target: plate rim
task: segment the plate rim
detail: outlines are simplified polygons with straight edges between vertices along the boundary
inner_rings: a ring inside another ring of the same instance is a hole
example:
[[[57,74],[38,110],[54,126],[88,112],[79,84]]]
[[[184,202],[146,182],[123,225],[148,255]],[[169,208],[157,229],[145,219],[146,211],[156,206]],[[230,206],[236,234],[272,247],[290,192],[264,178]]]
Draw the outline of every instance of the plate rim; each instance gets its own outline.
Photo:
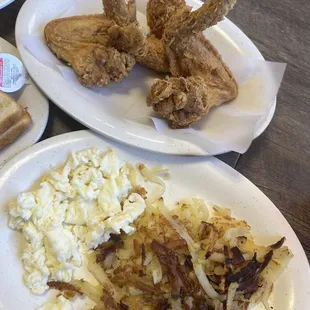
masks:
[[[15,1],[16,0],[8,0],[1,3],[0,1],[0,9],[1,9],[7,6]]]
[[[21,167],[30,161],[40,155],[40,153],[50,152],[62,145],[67,144],[72,144],[73,148],[75,143],[80,143],[88,141],[91,139],[99,140],[107,147],[111,146],[108,139],[97,134],[89,130],[82,130],[78,131],[67,133],[52,137],[36,144],[19,154],[4,167],[1,175],[0,176],[0,190],[6,182],[10,182],[10,178],[16,169]],[[307,275],[305,284],[310,284],[310,265],[304,250],[299,240],[291,226],[280,211],[264,193],[254,184],[244,176],[230,166],[219,160],[213,157],[205,159],[212,165],[218,164],[233,172],[254,189],[255,187],[255,192],[260,196],[262,200],[266,200],[269,204],[268,208],[272,208],[279,216],[279,220],[283,220],[288,230],[291,230],[286,233],[295,239],[290,241],[296,242],[295,247],[299,250],[294,253],[299,255],[298,256],[299,261],[301,261],[304,268],[303,272]],[[130,148],[120,143],[117,143],[120,149],[123,147],[130,149]],[[171,156],[161,155],[167,158],[171,159]],[[295,307],[298,303],[297,299],[294,303]],[[154,160],[160,161],[159,157]],[[199,161],[200,165],[203,162]],[[139,156],[137,153],[135,157]],[[182,158],[178,157],[179,159],[183,160]],[[10,229],[7,226],[6,229]],[[186,163],[187,159],[184,160]]]
[[[30,67],[28,60],[34,61],[40,64],[28,51],[22,44],[19,31],[22,27],[19,26],[28,5],[38,2],[38,0],[26,0],[19,12],[17,18],[15,32],[16,44],[21,56],[28,71],[31,76],[41,90],[50,100],[67,114],[81,124],[98,133],[111,139],[133,147],[138,148],[152,152],[173,155],[214,156],[224,154],[232,150],[224,150],[220,152],[209,153],[200,147],[185,140],[180,140],[160,134],[156,137],[160,140],[144,137],[137,137],[137,130],[142,125],[129,128],[128,122],[119,118],[115,118],[109,116],[99,121],[90,117],[86,118],[80,113],[73,109],[65,102],[67,100],[58,97],[56,93],[48,87],[43,84]],[[236,25],[225,17],[224,21],[226,26],[243,38],[251,48],[251,52],[254,58],[265,60],[263,56],[251,39]],[[268,115],[255,132],[253,140],[259,137],[267,128],[270,124],[275,112],[277,100],[276,98],[272,105]],[[204,4],[199,0],[189,0],[198,5]],[[122,127],[122,133],[116,129]],[[69,87],[66,86],[65,93],[67,93]],[[152,143],[148,142],[152,139]],[[154,147],[156,144],[157,148]]]
[[[11,155],[7,156],[4,160],[1,160],[1,150],[0,153],[0,169],[13,158],[18,154],[38,142],[42,136],[47,126],[49,118],[49,104],[48,99],[41,91],[32,78],[31,80],[31,84],[27,86],[32,86],[33,90],[39,94],[41,98],[40,104],[45,106],[44,110],[46,111],[44,115],[40,115],[40,120],[42,120],[42,125],[31,137],[27,137],[27,132],[24,132],[26,136],[20,137],[23,139],[27,139],[28,142],[20,149],[19,144],[13,145],[19,141],[15,141],[7,147],[12,147],[14,150]],[[12,44],[0,36],[0,45],[3,44],[7,45],[11,48],[15,50],[19,56],[18,58],[22,60],[22,58],[17,48]],[[10,95],[10,93],[7,94]],[[2,150],[5,151],[5,149]]]

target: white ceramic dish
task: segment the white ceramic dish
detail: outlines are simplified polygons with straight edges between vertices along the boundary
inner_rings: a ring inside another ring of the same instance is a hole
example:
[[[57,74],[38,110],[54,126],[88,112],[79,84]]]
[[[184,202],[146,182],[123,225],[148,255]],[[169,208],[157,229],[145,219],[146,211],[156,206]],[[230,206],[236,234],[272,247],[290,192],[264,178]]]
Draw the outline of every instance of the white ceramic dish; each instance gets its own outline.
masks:
[[[25,86],[19,91],[15,93],[10,93],[9,95],[16,99],[18,103],[27,108],[32,117],[33,123],[32,127],[28,131],[23,134],[15,141],[4,149],[0,151],[0,167],[5,164],[8,160],[23,150],[37,142],[40,138],[44,131],[46,127],[47,122],[49,113],[49,107],[47,98],[46,98],[32,81],[30,81],[30,84]],[[0,38],[0,53],[8,53],[20,58],[19,54],[16,48],[12,45],[6,41]]]
[[[171,177],[167,182],[167,190],[165,197],[166,203],[173,203],[177,199],[194,196],[206,199],[213,203],[231,208],[235,216],[246,220],[252,226],[253,232],[258,238],[259,242],[270,243],[278,240],[279,236],[286,236],[286,243],[291,249],[295,255],[286,271],[277,282],[271,298],[271,304],[275,310],[308,310],[310,291],[310,269],[307,259],[300,243],[292,229],[280,212],[262,192],[248,180],[230,167],[215,158],[183,157],[158,154],[137,150],[103,138],[89,131],[79,131],[58,136],[39,143],[15,157],[3,170],[0,177],[0,225],[1,229],[0,242],[0,309],[15,309],[32,310],[46,301],[46,297],[39,297],[31,295],[23,284],[22,279],[23,271],[19,254],[21,250],[20,234],[7,228],[7,220],[6,207],[8,202],[20,192],[28,190],[38,178],[47,172],[51,167],[63,164],[70,151],[93,147],[104,149],[111,147],[115,149],[121,159],[135,163],[142,162],[148,165],[161,165],[170,169]],[[259,306],[255,310],[261,310],[264,308]]]
[[[0,9],[4,8],[5,7],[15,1],[16,0],[0,0]]]
[[[41,28],[41,24],[45,24],[55,16],[59,16],[66,6],[65,2],[58,0],[52,2],[45,0],[27,0],[21,10],[18,17],[16,25],[16,42],[24,62],[28,70],[32,77],[49,98],[62,109],[78,121],[97,132],[130,145],[153,151],[170,154],[205,155],[217,155],[208,153],[206,145],[200,146],[196,144],[189,142],[172,138],[158,132],[154,128],[112,117],[105,114],[98,102],[93,102],[82,96],[65,82],[60,74],[48,67],[43,65],[31,55],[21,42],[21,38],[28,35],[34,34],[34,29]],[[240,55],[259,59],[263,59],[262,55],[246,35],[230,21],[226,19],[208,31],[212,43],[220,50],[227,50],[233,55],[240,56]],[[276,103],[274,103],[267,118],[260,123],[255,133],[256,138],[267,128],[274,114]],[[137,0],[137,6],[140,13],[145,14],[147,1],[143,0]],[[202,3],[195,0],[188,0],[188,4],[197,9]],[[116,94],[113,98],[114,101],[125,100],[122,96]],[[126,96],[130,97],[130,93]],[[87,113],[85,108],[87,105]]]

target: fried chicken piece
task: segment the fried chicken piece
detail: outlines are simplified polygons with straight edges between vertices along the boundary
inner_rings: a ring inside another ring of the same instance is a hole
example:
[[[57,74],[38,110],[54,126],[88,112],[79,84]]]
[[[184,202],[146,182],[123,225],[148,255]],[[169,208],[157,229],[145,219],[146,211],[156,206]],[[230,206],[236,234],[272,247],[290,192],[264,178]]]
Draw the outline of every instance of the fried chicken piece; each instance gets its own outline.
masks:
[[[166,73],[170,72],[168,59],[166,53],[162,40],[159,39],[152,35],[145,37],[141,28],[136,20],[135,2],[133,0],[129,1],[127,5],[124,0],[103,0],[104,6],[108,17],[118,21],[113,26],[109,28],[107,33],[110,39],[113,43],[112,44],[118,51],[130,53],[135,56],[137,62],[140,64],[157,71]],[[131,16],[131,20],[127,20],[114,12],[119,10],[120,12],[125,11],[126,5],[132,8],[127,10],[135,13]],[[123,26],[126,22],[130,24],[127,26]]]
[[[136,57],[137,62],[140,64],[159,72],[170,73],[170,69],[165,47],[162,38],[166,24],[175,11],[185,6],[186,5],[185,0],[173,0],[169,1],[165,0],[149,0],[147,4],[147,23],[150,29],[150,33],[147,37],[147,40],[144,47],[144,53]]]
[[[113,82],[118,82],[120,81],[129,74],[135,64],[135,58],[125,53],[121,53],[113,48],[105,48],[101,46],[93,46],[89,45],[78,49],[71,49],[71,65],[78,77],[79,82],[86,87],[105,86]]]
[[[162,40],[157,38],[153,35],[149,35],[146,40],[144,47],[140,55],[136,55],[136,61],[140,64],[154,70],[158,72],[166,73],[170,73],[170,68],[169,61],[167,56],[165,47]]]
[[[184,7],[186,4],[185,0],[169,0],[171,1],[163,0],[149,0],[147,6],[147,23],[150,29],[150,33],[156,37],[156,38],[161,39],[165,30],[165,26],[168,21],[174,13]]]
[[[139,55],[140,51],[144,46],[145,42],[145,38],[143,34],[142,29],[136,19],[136,5],[135,0],[129,0],[127,4],[126,4],[125,0],[103,0],[104,10],[105,8],[105,13],[108,18],[112,19],[116,22],[112,27],[108,29],[108,34],[113,43],[113,45],[117,50],[127,52],[133,55]]]
[[[185,0],[173,0],[169,1],[165,0],[149,0],[147,6],[147,22],[150,29],[150,34],[148,35],[143,47],[140,50],[139,55],[135,55],[136,57],[136,61],[140,64],[154,70],[158,72],[166,73],[170,73],[170,69],[169,62],[166,52],[166,48],[162,39],[162,38],[166,24],[170,18],[175,12],[176,10],[180,9],[186,5]]]
[[[154,70],[158,72],[169,73],[170,69],[169,62],[166,53],[165,46],[163,45],[163,41],[159,39],[152,35],[145,38],[142,32],[133,32],[129,27],[125,28],[115,25],[109,29],[108,34],[113,43],[112,44],[116,49],[120,51],[127,52],[134,55],[137,62],[142,65]],[[132,29],[136,30],[135,25]]]
[[[133,55],[128,52],[119,51],[114,47],[108,32],[112,31],[115,24],[124,31],[128,28],[130,32],[142,33],[139,26],[136,21],[135,5],[131,2],[126,5],[124,0],[104,0],[102,5],[106,6],[106,14],[78,16],[54,20],[47,24],[44,32],[46,42],[48,46],[56,56],[71,65],[76,73],[79,80],[84,86],[103,86],[113,82],[118,82],[128,75],[135,63],[135,59]],[[134,44],[141,45],[141,42],[131,42]]]
[[[103,5],[104,9],[104,14],[109,20],[113,20],[116,24],[122,27],[126,26],[136,21],[136,5],[135,0],[129,0],[127,4],[124,0],[102,0]]]
[[[65,47],[65,43],[69,45],[74,44],[88,43],[99,44],[106,46],[111,46],[111,41],[107,33],[108,29],[116,23],[111,19],[106,18],[104,14],[97,14],[91,15],[75,16],[57,19],[50,22],[46,25],[45,30],[45,34],[50,43],[60,48]]]
[[[237,0],[209,0],[197,10],[191,13],[191,8],[187,6],[176,12],[169,20],[166,25],[163,40],[169,62],[170,70],[173,77],[163,81],[156,80],[151,88],[147,98],[147,104],[153,107],[155,111],[169,120],[172,128],[180,128],[189,126],[196,122],[204,115],[208,113],[211,107],[216,106],[234,99],[237,95],[238,89],[237,83],[228,67],[224,64],[218,52],[208,40],[204,36],[202,31],[214,25],[222,19],[234,5]]]
[[[157,79],[155,80],[148,95],[147,102],[148,104],[153,106],[154,111],[170,121],[171,128],[175,129],[185,127],[199,119],[203,113],[207,114],[207,109],[212,106],[207,107],[206,104],[211,101],[208,97],[210,94],[207,89],[203,78],[198,76],[192,77],[194,76],[186,78],[182,77],[178,78],[173,77],[164,79],[165,80]]]

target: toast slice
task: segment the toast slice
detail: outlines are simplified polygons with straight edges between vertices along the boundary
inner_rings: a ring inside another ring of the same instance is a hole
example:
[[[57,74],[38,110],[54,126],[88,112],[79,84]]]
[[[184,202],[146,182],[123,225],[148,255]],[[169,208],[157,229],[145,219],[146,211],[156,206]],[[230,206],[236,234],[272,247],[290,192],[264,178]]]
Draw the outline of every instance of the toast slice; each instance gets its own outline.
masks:
[[[0,136],[0,150],[1,150],[9,144],[16,140],[19,136],[29,128],[32,123],[32,121],[31,117],[29,113],[25,111],[23,111],[22,117],[12,126],[3,133]]]
[[[24,111],[22,107],[14,101],[11,97],[4,93],[0,91],[0,135],[10,128],[22,118]]]

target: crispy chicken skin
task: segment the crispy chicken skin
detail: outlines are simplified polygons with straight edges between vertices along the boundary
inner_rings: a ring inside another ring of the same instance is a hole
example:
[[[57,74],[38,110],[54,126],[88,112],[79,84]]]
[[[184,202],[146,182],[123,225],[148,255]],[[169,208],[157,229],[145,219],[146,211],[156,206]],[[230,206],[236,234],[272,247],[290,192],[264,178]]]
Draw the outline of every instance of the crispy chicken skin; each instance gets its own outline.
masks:
[[[127,5],[124,0],[103,0],[106,16],[115,20],[117,20],[116,24],[110,28],[107,33],[112,43],[113,47],[120,51],[129,53],[135,56],[136,61],[140,64],[159,72],[169,73],[170,71],[168,59],[166,55],[166,51],[162,40],[158,39],[156,36],[151,34],[147,37],[145,37],[136,19],[136,15],[135,2],[129,1]],[[134,15],[131,15],[131,20],[127,20],[128,26],[122,26],[125,20],[112,12],[121,11],[125,11],[125,6],[132,7],[127,11],[134,12]]]
[[[136,18],[136,5],[135,0],[129,0],[127,4],[125,0],[103,0],[103,3],[106,17],[115,21],[114,25],[108,29],[107,33],[112,41],[112,44],[117,50],[129,53],[136,56],[140,54],[145,45],[145,37],[139,24]]]
[[[147,23],[150,29],[150,34],[155,36],[156,38],[161,39],[165,30],[165,26],[168,21],[174,13],[184,7],[186,4],[185,0],[169,0],[171,1],[163,0],[149,0],[147,6]]]
[[[150,33],[147,37],[146,44],[145,42],[143,53],[139,53],[141,54],[136,57],[137,62],[140,64],[159,72],[170,73],[169,61],[167,57],[166,50],[162,37],[167,23],[173,14],[178,10],[186,6],[185,0],[149,0],[147,4],[147,23],[150,29]]]
[[[236,0],[210,0],[203,4],[198,10],[191,12],[191,8],[187,6],[176,12],[167,22],[162,40],[165,48],[169,63],[170,71],[173,77],[162,80],[156,80],[151,88],[147,98],[147,104],[153,107],[155,111],[169,120],[172,128],[180,128],[189,126],[196,122],[203,116],[208,113],[211,107],[219,105],[235,98],[238,92],[238,86],[230,70],[223,62],[218,52],[202,33],[203,30],[214,25],[221,20],[235,4]]]
[[[166,73],[170,73],[169,61],[167,56],[165,47],[162,40],[154,36],[156,35],[148,35],[145,43],[144,48],[140,54],[136,56],[136,61],[140,64],[154,70],[158,72]]]
[[[169,120],[172,128],[181,128],[193,123],[199,119],[202,115],[207,113],[207,109],[211,107],[205,104],[211,101],[208,97],[210,94],[207,89],[203,78],[199,76],[192,76],[187,78],[182,77],[178,78],[172,77],[173,78],[159,79],[155,80],[147,98],[148,104],[153,106],[154,111],[158,113],[165,118]]]
[[[44,32],[47,45],[56,56],[71,65],[76,73],[80,83],[86,86],[103,86],[113,82],[118,82],[128,75],[135,63],[135,59],[133,55],[128,52],[118,51],[113,45],[110,37],[108,34],[116,24],[122,29],[139,27],[135,19],[135,7],[131,3],[124,7],[119,5],[110,10],[111,2],[115,2],[124,3],[120,1],[110,1],[104,0],[102,3],[110,8],[106,10],[109,14],[103,14],[71,17],[54,20],[47,24]],[[140,29],[135,32],[141,33]]]
[[[136,27],[132,27],[133,29],[130,27],[123,28],[116,25],[110,28],[108,33],[113,43],[112,44],[117,50],[125,52],[126,51],[135,56],[136,61],[140,64],[154,70],[158,72],[169,73],[170,71],[169,61],[168,60],[165,47],[162,40],[157,38],[153,35],[146,36],[145,38],[142,32],[137,32],[131,31],[136,29]]]

